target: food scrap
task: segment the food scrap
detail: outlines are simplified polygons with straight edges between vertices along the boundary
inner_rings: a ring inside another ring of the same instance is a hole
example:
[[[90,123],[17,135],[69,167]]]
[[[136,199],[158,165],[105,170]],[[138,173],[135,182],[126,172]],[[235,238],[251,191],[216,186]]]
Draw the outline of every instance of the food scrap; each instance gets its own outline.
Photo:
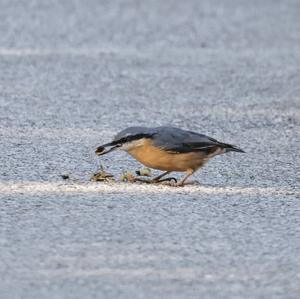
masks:
[[[145,176],[150,177],[151,175],[151,169],[149,168],[142,168],[140,169],[135,171],[135,173],[139,176]]]
[[[114,180],[112,174],[110,174],[104,170],[103,166],[101,164],[100,169],[100,171],[94,174],[93,175],[90,179],[92,181],[110,181]]]
[[[131,173],[127,171],[125,172],[124,172],[122,176],[120,178],[121,181],[126,182],[132,182],[136,181],[136,177]]]
[[[151,169],[147,168],[142,168],[140,169],[135,171],[135,172],[137,176],[135,176],[132,172],[126,171],[124,171],[120,178],[121,183],[122,182],[130,182],[130,183],[139,181],[142,182],[149,182],[138,177],[140,176],[144,176],[149,177],[153,174],[151,174]],[[89,179],[92,181],[103,181],[101,182],[115,181],[114,176],[111,174],[105,171],[103,166],[101,165],[100,164],[100,169],[97,173],[93,174],[91,178]]]

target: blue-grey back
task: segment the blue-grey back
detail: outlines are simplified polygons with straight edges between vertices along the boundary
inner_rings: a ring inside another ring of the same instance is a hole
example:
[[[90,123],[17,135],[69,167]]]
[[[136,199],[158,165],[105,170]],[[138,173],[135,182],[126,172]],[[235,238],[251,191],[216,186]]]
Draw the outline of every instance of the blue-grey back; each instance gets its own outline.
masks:
[[[205,135],[190,131],[180,129],[180,128],[163,126],[161,127],[152,128],[142,127],[130,127],[122,131],[115,136],[114,141],[129,141],[141,138],[151,138],[153,142],[153,145],[168,151],[175,152],[188,152],[192,150],[204,150],[213,146],[220,144],[218,141]]]

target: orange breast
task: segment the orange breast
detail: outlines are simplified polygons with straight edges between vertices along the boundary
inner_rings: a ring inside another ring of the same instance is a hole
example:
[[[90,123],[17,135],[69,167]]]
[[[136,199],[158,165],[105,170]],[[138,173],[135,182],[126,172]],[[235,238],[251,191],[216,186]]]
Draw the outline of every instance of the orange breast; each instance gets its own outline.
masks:
[[[202,166],[206,161],[205,157],[200,153],[197,152],[173,154],[174,153],[169,153],[158,148],[153,146],[150,139],[145,139],[145,141],[142,145],[129,150],[128,149],[128,153],[137,160],[143,164],[148,167],[165,171],[178,171],[183,172],[189,170],[195,170]]]

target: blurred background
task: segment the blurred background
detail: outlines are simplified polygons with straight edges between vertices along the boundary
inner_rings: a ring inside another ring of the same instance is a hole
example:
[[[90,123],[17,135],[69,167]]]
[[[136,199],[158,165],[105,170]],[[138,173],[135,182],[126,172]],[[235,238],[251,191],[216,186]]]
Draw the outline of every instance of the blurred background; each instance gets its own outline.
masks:
[[[23,161],[1,161],[3,171],[11,171],[12,165],[25,168],[21,172],[26,172],[29,165],[34,166],[37,177],[56,176],[55,167],[62,167],[59,161],[62,154],[69,162],[68,170],[81,176],[90,171],[94,146],[112,137],[119,130],[130,125],[175,125],[202,132],[255,151],[262,127],[268,129],[267,139],[278,139],[276,126],[287,134],[296,121],[296,109],[300,95],[299,60],[300,27],[299,16],[299,1],[153,1],[31,1],[8,1],[2,0],[0,4],[0,65],[1,127],[6,129],[1,133],[18,139],[27,134],[36,139],[34,147],[36,159],[23,157],[27,146],[4,148],[2,152],[7,150],[17,156],[22,152]],[[74,163],[84,152],[87,156],[79,168]],[[40,154],[42,158],[48,155],[46,165],[37,159]],[[58,138],[53,142],[48,143],[47,138]],[[265,152],[269,147],[262,145]],[[57,143],[67,145],[57,147]],[[27,178],[34,174],[26,173]]]

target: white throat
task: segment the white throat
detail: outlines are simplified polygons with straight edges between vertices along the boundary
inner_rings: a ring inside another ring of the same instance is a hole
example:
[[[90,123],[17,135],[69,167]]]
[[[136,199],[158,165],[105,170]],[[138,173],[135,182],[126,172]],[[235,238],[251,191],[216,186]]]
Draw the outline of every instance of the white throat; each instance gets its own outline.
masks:
[[[143,139],[140,139],[124,143],[120,148],[121,150],[128,151],[132,149],[143,145],[145,141],[145,138],[141,138]]]

